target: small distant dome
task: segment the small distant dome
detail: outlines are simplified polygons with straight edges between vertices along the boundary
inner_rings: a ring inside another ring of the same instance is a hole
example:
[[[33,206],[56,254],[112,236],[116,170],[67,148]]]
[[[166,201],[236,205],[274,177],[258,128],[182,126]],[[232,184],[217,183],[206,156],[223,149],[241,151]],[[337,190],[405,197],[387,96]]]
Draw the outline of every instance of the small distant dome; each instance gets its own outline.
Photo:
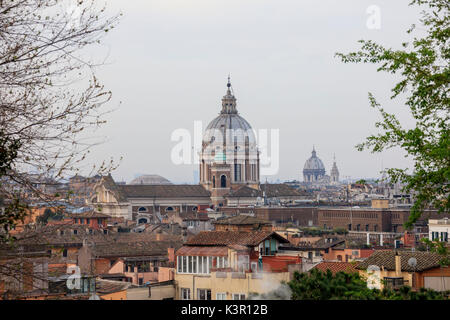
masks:
[[[316,182],[321,180],[325,175],[325,168],[322,161],[317,157],[315,149],[313,147],[312,155],[305,163],[303,171],[304,181],[309,183],[310,182]]]
[[[304,166],[304,170],[324,170],[325,172],[325,167],[323,163],[320,158],[317,157],[316,152],[313,148],[312,155],[306,162]]]
[[[164,184],[162,185],[172,184],[170,181],[163,177],[158,175],[142,175],[132,180],[129,184],[132,185],[159,185]]]

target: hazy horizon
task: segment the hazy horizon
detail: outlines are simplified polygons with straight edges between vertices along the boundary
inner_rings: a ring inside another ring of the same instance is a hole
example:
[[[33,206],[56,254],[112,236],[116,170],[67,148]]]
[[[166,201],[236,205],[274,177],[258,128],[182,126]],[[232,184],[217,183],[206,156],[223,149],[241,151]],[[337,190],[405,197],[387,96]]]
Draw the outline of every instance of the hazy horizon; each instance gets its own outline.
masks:
[[[98,79],[114,94],[110,107],[118,109],[107,116],[108,123],[95,133],[106,138],[106,142],[92,149],[89,161],[96,162],[112,157],[118,159],[123,156],[122,164],[112,174],[116,180],[128,182],[139,174],[158,174],[175,183],[194,182],[195,165],[176,165],[171,162],[171,150],[178,143],[170,141],[172,132],[183,127],[193,133],[194,121],[201,121],[204,128],[220,111],[228,74],[230,74],[237,101],[238,112],[256,129],[280,129],[280,166],[278,174],[268,177],[268,181],[303,180],[302,172],[305,161],[310,157],[313,144],[329,175],[335,154],[341,178],[377,178],[382,167],[412,168],[411,161],[403,157],[403,152],[396,150],[375,154],[357,151],[354,146],[363,141],[366,136],[376,132],[375,123],[379,118],[377,111],[369,108],[368,91],[372,92],[387,110],[395,113],[409,124],[413,124],[400,100],[389,100],[395,78],[377,73],[375,66],[345,64],[333,56],[337,52],[350,52],[358,49],[358,39],[369,39],[397,49],[407,38],[406,30],[419,19],[418,8],[408,7],[409,0],[393,1],[350,0],[341,2],[331,1],[236,1],[134,0],[130,2],[107,0],[109,12],[123,11],[121,22],[106,38],[103,47],[94,53],[107,56],[107,63],[97,70]],[[370,15],[365,11],[372,5],[379,6],[381,15],[381,29],[370,29],[365,25]]]

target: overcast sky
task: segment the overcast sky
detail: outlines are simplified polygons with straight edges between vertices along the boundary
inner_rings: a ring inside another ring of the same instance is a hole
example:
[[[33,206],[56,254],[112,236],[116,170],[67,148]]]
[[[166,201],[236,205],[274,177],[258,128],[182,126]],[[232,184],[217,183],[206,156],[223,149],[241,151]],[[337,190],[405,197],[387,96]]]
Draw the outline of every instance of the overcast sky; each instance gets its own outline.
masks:
[[[391,76],[377,73],[375,66],[343,64],[334,56],[334,52],[347,52],[358,49],[357,39],[369,39],[398,48],[401,42],[407,40],[405,31],[413,23],[417,23],[419,10],[408,6],[409,0],[381,1],[347,0],[133,0],[107,0],[110,12],[120,11],[124,14],[119,25],[104,41],[105,46],[98,51],[100,56],[108,52],[108,63],[98,71],[97,75],[114,96],[110,106],[117,109],[107,117],[108,123],[96,133],[107,138],[105,143],[92,149],[94,161],[124,156],[120,166],[113,174],[116,180],[130,181],[138,174],[158,174],[176,183],[193,182],[196,165],[174,165],[171,160],[171,151],[177,143],[170,140],[173,130],[184,128],[193,133],[194,121],[202,121],[204,128],[221,110],[221,98],[225,94],[227,77],[230,72],[240,114],[256,129],[280,129],[280,166],[277,174],[268,178],[273,181],[299,179],[305,162],[311,155],[313,144],[329,175],[334,152],[342,178],[378,177],[382,167],[410,167],[411,163],[397,150],[376,154],[357,151],[354,146],[376,130],[374,124],[379,114],[368,106],[367,94],[372,91],[383,105],[411,125],[406,109],[400,101],[388,99],[395,79]],[[371,5],[379,6],[381,16],[380,29],[369,29],[366,24],[371,15],[366,12]]]

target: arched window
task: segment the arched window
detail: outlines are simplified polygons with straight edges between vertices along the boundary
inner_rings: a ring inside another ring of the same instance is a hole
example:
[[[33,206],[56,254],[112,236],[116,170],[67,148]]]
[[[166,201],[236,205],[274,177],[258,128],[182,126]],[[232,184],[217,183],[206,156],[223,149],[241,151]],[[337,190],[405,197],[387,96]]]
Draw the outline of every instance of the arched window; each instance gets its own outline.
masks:
[[[198,206],[197,208],[196,206],[192,208],[192,211],[196,212],[198,210]]]
[[[173,207],[168,207],[167,206],[166,211],[170,212],[174,210]]]
[[[143,224],[148,223],[148,219],[146,218],[141,218],[138,220],[138,224]]]
[[[138,212],[147,212],[147,208],[143,207],[140,207],[138,210]]]
[[[226,177],[227,176],[223,175],[221,177],[221,188],[226,188]]]

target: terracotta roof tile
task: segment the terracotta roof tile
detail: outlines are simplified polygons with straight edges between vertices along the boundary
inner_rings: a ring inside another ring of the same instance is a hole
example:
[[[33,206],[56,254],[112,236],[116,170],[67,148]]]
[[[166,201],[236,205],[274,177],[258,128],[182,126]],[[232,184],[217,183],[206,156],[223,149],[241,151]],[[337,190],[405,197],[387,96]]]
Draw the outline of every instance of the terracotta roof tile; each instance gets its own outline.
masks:
[[[119,292],[128,289],[131,285],[130,283],[126,282],[110,280],[101,279],[97,279],[96,282],[96,292],[100,294],[108,294],[116,292]]]
[[[401,270],[407,272],[422,271],[441,266],[440,265],[439,262],[442,258],[441,256],[435,253],[415,251],[416,252],[406,251],[398,251],[398,255],[400,255],[401,259]],[[359,269],[367,269],[371,265],[375,265],[381,267],[388,270],[395,270],[395,258],[396,252],[392,250],[388,251],[376,251],[364,261],[360,263],[357,267]],[[417,264],[415,268],[409,265],[408,262],[410,258],[414,258],[417,260]]]
[[[358,272],[354,264],[346,262],[322,262],[315,266],[314,269],[317,269],[322,271],[325,272],[329,269],[333,274],[341,271],[349,273],[353,273]]]
[[[228,251],[227,247],[208,247],[186,246],[182,246],[176,253],[176,255],[181,256],[227,256],[228,252]]]
[[[230,192],[226,197],[233,198],[241,197],[242,198],[251,198],[262,197],[264,192],[268,198],[292,196],[303,196],[300,192],[286,184],[261,184],[259,190],[257,189],[251,188],[247,186],[244,186],[235,191]]]
[[[204,198],[202,197],[210,198],[210,192],[205,189],[200,185],[118,185],[117,187],[125,194],[127,198],[150,198],[154,197],[159,198],[197,198],[195,197]]]
[[[242,232],[240,231],[204,231],[199,233],[188,241],[185,245],[219,246],[236,245],[253,246],[257,245],[266,239],[271,236],[278,238],[281,242],[288,243],[288,241],[284,238],[274,232],[268,231]]]
[[[251,225],[258,224],[271,225],[271,222],[266,220],[261,219],[256,217],[244,215],[239,215],[235,216],[229,217],[222,219],[220,219],[214,222],[213,223],[213,224],[224,225]]]

